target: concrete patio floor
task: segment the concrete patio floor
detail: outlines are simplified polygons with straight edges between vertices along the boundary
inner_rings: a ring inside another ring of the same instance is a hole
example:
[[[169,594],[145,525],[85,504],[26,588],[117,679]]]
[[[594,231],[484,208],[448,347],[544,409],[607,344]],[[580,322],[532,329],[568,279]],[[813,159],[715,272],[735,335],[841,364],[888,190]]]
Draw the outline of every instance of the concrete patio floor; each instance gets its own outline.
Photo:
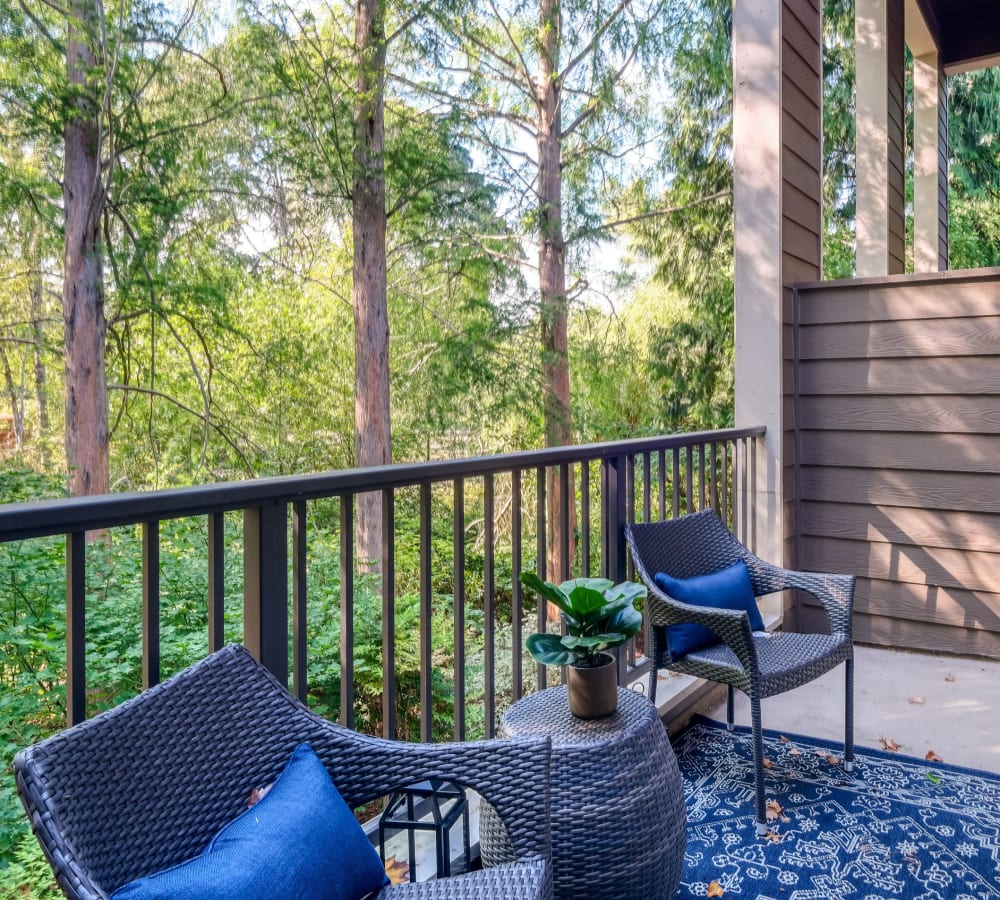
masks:
[[[900,744],[898,753],[923,758],[931,750],[946,763],[1000,773],[1000,662],[857,646],[855,650],[855,745],[879,749],[883,737]],[[844,669],[842,665],[814,682],[762,702],[763,727],[767,729],[843,742]],[[726,721],[724,689],[700,705],[699,712],[719,721]],[[736,725],[750,725],[749,700],[737,691]]]

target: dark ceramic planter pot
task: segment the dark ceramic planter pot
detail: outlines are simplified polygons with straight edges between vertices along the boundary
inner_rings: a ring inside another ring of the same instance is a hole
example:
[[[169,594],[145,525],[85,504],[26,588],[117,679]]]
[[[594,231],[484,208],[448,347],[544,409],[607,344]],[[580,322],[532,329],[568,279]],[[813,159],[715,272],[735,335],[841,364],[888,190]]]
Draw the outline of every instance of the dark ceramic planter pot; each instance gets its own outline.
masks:
[[[601,653],[602,664],[595,667],[580,667],[573,664],[569,664],[567,678],[569,709],[574,716],[585,719],[595,719],[610,715],[617,710],[617,668],[614,658],[608,654]]]

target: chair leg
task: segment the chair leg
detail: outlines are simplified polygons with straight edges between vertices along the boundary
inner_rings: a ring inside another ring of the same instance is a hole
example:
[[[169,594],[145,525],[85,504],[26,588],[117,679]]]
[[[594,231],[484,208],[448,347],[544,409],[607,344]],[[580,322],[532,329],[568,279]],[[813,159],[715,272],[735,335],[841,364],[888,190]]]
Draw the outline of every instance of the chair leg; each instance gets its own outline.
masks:
[[[851,658],[846,661],[845,686],[845,771],[850,772],[854,771],[854,730],[853,726],[854,710],[853,686],[854,678],[854,660]]]
[[[735,690],[732,684],[728,685],[727,702],[727,730],[731,732],[734,730],[734,718]]]
[[[757,819],[756,831],[758,835],[765,835],[768,831],[766,815],[765,775],[763,745],[761,707],[760,699],[756,692],[750,696],[751,706],[752,728],[754,759],[755,795]]]
[[[651,665],[649,679],[649,689],[648,694],[650,702],[655,706],[658,680],[658,665],[660,657],[660,648],[658,644],[657,636],[655,627],[649,627],[645,633],[646,644],[650,649],[650,657]]]

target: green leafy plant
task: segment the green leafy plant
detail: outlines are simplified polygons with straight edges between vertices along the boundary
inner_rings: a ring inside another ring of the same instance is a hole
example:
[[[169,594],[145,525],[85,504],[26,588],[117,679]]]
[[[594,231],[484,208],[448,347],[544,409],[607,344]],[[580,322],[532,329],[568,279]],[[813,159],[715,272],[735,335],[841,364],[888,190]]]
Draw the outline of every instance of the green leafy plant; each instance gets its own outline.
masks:
[[[634,582],[624,582],[616,585],[609,579],[581,578],[564,582],[559,586],[542,580],[536,573],[525,572],[520,575],[521,584],[559,607],[567,634],[534,633],[527,638],[526,645],[531,657],[545,665],[573,664],[582,667],[591,667],[598,664],[597,658],[601,651],[623,644],[641,630],[642,616],[633,604],[646,596],[646,587]]]

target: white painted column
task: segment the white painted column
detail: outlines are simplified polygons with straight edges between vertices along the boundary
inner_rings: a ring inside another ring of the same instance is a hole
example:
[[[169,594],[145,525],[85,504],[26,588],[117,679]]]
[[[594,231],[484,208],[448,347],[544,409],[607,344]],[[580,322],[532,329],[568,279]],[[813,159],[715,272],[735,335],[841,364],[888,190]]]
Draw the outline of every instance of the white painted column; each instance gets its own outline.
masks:
[[[735,269],[735,345],[736,427],[765,424],[768,433],[758,444],[754,532],[756,552],[763,558],[781,562],[783,555],[782,436],[782,327],[781,104],[781,0],[735,0],[733,21]]]
[[[855,26],[856,50],[856,273],[859,277],[898,274],[904,271],[905,249],[903,130],[903,0],[857,0]]]
[[[939,57],[936,51],[914,58],[914,242],[913,255],[915,272],[936,272],[948,270],[947,175],[947,139],[946,110],[942,109],[945,76],[939,64]]]

